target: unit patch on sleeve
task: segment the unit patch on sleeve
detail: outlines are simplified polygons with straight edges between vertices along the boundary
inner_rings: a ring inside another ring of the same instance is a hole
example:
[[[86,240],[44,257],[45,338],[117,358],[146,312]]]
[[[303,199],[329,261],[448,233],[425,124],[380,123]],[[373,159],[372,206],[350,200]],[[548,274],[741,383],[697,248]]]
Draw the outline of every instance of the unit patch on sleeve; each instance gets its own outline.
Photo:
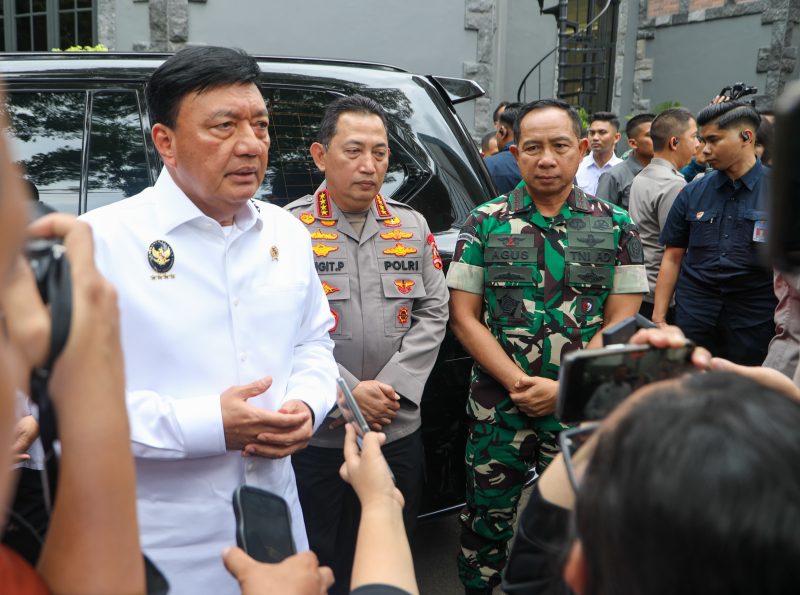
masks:
[[[438,250],[434,235],[430,233],[427,238],[427,243],[431,246],[432,252],[432,258],[433,264],[435,268],[441,270],[443,267],[443,262]]]

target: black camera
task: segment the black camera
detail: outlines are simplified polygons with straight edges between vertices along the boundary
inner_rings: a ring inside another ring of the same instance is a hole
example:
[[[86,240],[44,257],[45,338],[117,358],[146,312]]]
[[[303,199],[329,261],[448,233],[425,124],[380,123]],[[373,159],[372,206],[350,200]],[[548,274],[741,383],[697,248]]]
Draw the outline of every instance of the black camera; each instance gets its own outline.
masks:
[[[52,322],[50,349],[47,362],[43,367],[44,371],[49,372],[53,364],[63,349],[68,337],[72,310],[72,296],[69,263],[66,257],[64,245],[60,239],[40,238],[32,238],[26,243],[25,254],[33,272],[39,293],[44,303],[50,306]],[[55,211],[41,202],[36,202],[31,204],[32,210],[32,221]],[[36,402],[38,395],[32,395]]]
[[[758,91],[757,87],[751,86],[741,82],[737,82],[725,87],[720,91],[718,95],[728,97],[732,100],[738,100],[746,96],[756,94]],[[754,101],[750,102],[754,104]]]

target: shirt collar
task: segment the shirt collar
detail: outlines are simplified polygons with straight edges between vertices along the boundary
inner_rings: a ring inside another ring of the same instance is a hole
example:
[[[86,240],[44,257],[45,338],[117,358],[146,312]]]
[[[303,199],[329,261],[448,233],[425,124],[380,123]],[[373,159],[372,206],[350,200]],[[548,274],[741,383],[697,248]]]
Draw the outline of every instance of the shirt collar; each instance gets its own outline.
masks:
[[[752,191],[756,183],[762,174],[763,168],[761,161],[757,159],[753,167],[736,181],[731,180],[725,173],[718,171],[717,172],[716,188],[722,188],[725,184],[729,184],[735,187],[735,182],[739,182],[745,186],[748,190]]]
[[[195,221],[213,221],[199,209],[177,185],[171,175],[166,168],[162,168],[154,187],[158,197],[156,202],[160,220],[165,233],[169,233],[181,225]],[[247,231],[255,225],[263,226],[258,207],[250,199],[234,217],[234,225],[243,232]]]
[[[650,165],[660,166],[661,167],[665,167],[671,170],[680,175],[678,171],[675,167],[671,162],[667,160],[662,158],[655,157],[651,160]]]

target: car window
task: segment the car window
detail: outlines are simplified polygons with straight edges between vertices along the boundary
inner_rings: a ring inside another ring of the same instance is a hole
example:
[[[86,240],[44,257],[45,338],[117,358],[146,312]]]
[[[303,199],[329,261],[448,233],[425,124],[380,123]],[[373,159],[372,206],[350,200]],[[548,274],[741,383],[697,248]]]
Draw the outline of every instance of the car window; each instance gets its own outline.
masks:
[[[323,112],[326,106],[340,95],[318,90],[267,88],[261,89],[270,108],[270,131],[271,143],[269,155],[269,166],[263,183],[256,195],[258,199],[270,201],[282,206],[295,199],[314,192],[324,179],[324,175],[317,170],[309,151],[311,144],[316,141]],[[401,200],[406,192],[418,183],[418,178],[428,175],[399,139],[393,133],[390,137],[390,164],[381,190],[382,194]]]
[[[94,93],[92,102],[87,189],[87,211],[139,193],[150,184],[145,144],[138,104],[135,91]]]
[[[12,141],[12,153],[30,182],[36,186],[41,201],[60,211],[75,214],[79,213],[80,176],[86,93],[82,92],[13,92],[8,95],[6,106],[10,127],[8,134]]]

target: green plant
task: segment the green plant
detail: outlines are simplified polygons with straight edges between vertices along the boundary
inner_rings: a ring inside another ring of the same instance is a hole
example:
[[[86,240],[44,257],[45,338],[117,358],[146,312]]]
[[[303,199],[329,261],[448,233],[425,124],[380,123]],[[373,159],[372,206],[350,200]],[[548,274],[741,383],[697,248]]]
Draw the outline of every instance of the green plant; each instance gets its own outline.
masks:
[[[651,112],[657,115],[666,110],[672,108],[681,107],[681,103],[679,101],[669,100],[661,103],[655,106]]]
[[[588,129],[590,124],[589,119],[589,114],[587,110],[583,107],[579,107],[577,110],[581,120],[581,125],[584,130]]]
[[[109,49],[102,44],[98,44],[95,46],[83,46],[77,45],[69,47],[63,50],[59,48],[52,48],[51,51],[54,52],[59,52],[63,51],[70,52],[107,52]]]

